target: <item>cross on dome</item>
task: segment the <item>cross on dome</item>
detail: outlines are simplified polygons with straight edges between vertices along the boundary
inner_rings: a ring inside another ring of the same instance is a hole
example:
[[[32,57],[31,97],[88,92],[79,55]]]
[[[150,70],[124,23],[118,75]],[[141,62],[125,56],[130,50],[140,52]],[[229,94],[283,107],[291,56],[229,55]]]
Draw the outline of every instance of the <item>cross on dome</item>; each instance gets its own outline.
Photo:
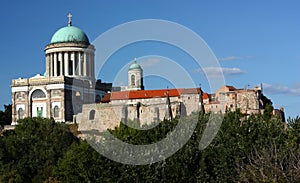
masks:
[[[70,13],[67,15],[68,19],[68,26],[72,26],[72,22],[71,17],[72,19],[72,14]]]

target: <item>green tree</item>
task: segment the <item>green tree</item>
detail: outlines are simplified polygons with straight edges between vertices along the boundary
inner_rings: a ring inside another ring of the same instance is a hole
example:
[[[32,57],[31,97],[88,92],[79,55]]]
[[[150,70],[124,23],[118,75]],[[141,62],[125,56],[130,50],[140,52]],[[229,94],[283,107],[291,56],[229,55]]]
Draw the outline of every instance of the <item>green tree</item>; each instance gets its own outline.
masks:
[[[50,177],[58,159],[65,153],[74,140],[74,136],[69,130],[68,126],[62,123],[56,123],[53,119],[33,118],[26,118],[19,121],[19,125],[17,125],[14,131],[6,132],[0,139],[1,148],[0,159],[0,182],[40,182]]]
[[[4,105],[4,111],[0,111],[0,125],[10,125],[12,121],[12,105],[10,104],[8,105]]]
[[[210,145],[205,149],[201,151],[198,148],[200,140],[203,132],[206,127],[210,114],[203,114],[199,116],[199,121],[195,130],[188,142],[177,152],[172,156],[163,161],[147,165],[139,166],[121,164],[110,160],[100,155],[85,142],[83,141],[78,144],[74,144],[70,150],[59,162],[56,177],[64,182],[84,181],[85,182],[188,182],[220,182],[259,181],[261,177],[259,175],[253,174],[254,170],[264,170],[264,180],[269,181],[299,180],[295,178],[290,180],[293,174],[287,172],[297,172],[296,163],[298,159],[292,159],[298,155],[296,149],[294,148],[298,138],[290,138],[290,133],[297,133],[292,130],[286,130],[282,122],[274,118],[266,119],[264,115],[251,115],[248,119],[244,119],[240,112],[226,112],[221,128],[218,133]],[[122,124],[113,130],[108,131],[119,139],[132,144],[149,144],[154,143],[166,137],[178,124],[178,119],[171,121],[164,121],[149,130],[138,130]],[[185,122],[188,124],[190,120],[198,118],[197,113],[188,117]],[[265,157],[264,163],[259,164],[259,157]],[[276,148],[277,157],[270,150]],[[280,165],[284,166],[284,171],[279,171]],[[134,126],[136,122],[132,122],[129,126]],[[293,123],[295,130],[299,128]],[[271,165],[275,169],[266,168]],[[252,179],[250,179],[252,175],[257,175]],[[286,178],[287,174],[289,179]]]
[[[21,120],[15,131],[7,131],[0,139],[0,165],[0,182],[92,182],[257,182],[261,181],[270,182],[296,182],[300,180],[299,172],[300,168],[299,163],[300,152],[299,143],[300,122],[299,118],[289,119],[287,126],[278,119],[269,117],[264,114],[251,115],[246,119],[238,112],[227,112],[216,136],[210,145],[205,149],[200,151],[198,148],[203,132],[207,125],[210,114],[193,114],[184,119],[184,123],[189,127],[191,120],[197,119],[198,123],[192,135],[186,144],[172,156],[160,162],[139,166],[122,164],[108,159],[97,152],[84,140],[74,141],[74,137],[69,130],[69,126],[61,123],[56,123],[52,120],[37,118]],[[137,130],[121,123],[119,127],[106,131],[112,134],[120,140],[133,144],[149,144],[157,142],[169,135],[179,123],[178,118],[149,126],[144,126],[147,130]],[[140,125],[136,122],[131,122],[130,126]],[[125,148],[123,153],[128,153]],[[180,135],[185,131],[179,131]],[[174,142],[173,146],[179,145]]]
[[[82,140],[78,143],[73,143],[67,153],[59,160],[56,169],[55,167],[54,175],[59,181],[64,182],[115,182],[119,179],[120,169],[123,165],[116,162],[110,160],[102,156],[97,152],[86,142],[86,141]]]
[[[273,108],[272,104],[268,104],[265,106],[264,115],[264,120],[266,121],[270,120],[271,116],[272,118],[272,113],[274,108]]]

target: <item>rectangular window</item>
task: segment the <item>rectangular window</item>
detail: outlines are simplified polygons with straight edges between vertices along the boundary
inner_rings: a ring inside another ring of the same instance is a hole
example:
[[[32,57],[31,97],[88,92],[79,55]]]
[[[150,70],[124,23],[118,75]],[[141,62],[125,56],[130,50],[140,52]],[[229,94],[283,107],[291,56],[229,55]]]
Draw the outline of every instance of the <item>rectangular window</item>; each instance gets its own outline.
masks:
[[[43,107],[37,107],[37,117],[43,117]]]

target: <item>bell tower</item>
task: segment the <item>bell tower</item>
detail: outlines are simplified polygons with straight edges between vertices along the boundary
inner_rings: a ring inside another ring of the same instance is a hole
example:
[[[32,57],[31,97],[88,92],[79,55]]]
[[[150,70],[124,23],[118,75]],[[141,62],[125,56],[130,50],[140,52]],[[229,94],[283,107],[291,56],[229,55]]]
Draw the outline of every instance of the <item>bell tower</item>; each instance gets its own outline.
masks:
[[[135,58],[133,63],[130,66],[128,72],[128,90],[144,90],[143,81],[143,71],[140,65],[137,63],[136,58]]]

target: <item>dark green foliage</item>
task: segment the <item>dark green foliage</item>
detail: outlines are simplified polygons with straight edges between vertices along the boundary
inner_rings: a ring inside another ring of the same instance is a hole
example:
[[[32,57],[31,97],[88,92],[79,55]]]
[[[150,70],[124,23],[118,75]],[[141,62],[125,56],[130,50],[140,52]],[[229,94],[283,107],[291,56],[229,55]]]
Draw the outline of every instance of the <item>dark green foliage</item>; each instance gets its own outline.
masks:
[[[241,121],[240,118],[241,115],[237,113],[227,113],[225,116],[221,129],[211,145],[201,153],[204,162],[200,162],[205,166],[205,171],[199,171],[199,176],[202,181],[205,176],[205,181],[214,182],[234,182],[239,180],[238,177],[241,173],[246,174],[250,172],[242,171],[241,166],[246,164],[248,165],[253,160],[250,154],[255,151],[262,151],[267,147],[269,147],[273,144],[277,144],[283,148],[286,147],[287,131],[284,130],[283,125],[280,121],[264,121],[262,115],[251,116],[246,120]]]
[[[0,138],[1,149],[0,156],[0,182],[39,182],[48,178],[52,174],[52,170],[58,160],[67,150],[74,140],[73,134],[68,129],[68,125],[57,123],[54,120],[38,118],[26,118],[22,120],[19,120],[19,124],[14,131],[10,131]]]
[[[183,121],[188,124],[190,119],[198,119],[198,123],[192,135],[186,144],[172,156],[160,162],[139,166],[122,164],[108,159],[97,152],[84,140],[74,142],[74,137],[70,132],[67,125],[56,123],[52,120],[38,118],[22,120],[15,131],[8,131],[0,139],[0,182],[51,182],[170,182],[300,182],[300,149],[299,145],[300,139],[300,118],[288,119],[287,125],[279,120],[265,114],[248,116],[247,120],[238,112],[226,112],[222,125],[212,143],[205,149],[200,151],[198,147],[209,118],[210,114],[200,115],[194,114]],[[163,139],[179,125],[179,119],[171,121],[164,121],[156,125],[146,126],[149,130],[138,130],[122,124],[117,128],[108,131],[120,140],[133,144],[149,144],[157,142]],[[137,122],[129,122],[131,126],[136,127]]]
[[[168,132],[172,131],[178,122],[177,118],[171,122],[167,121],[164,121],[157,124],[153,124],[150,126],[146,125],[140,128],[143,129],[144,130],[137,130],[138,128],[139,123],[135,121],[131,121],[127,122],[131,124],[125,125],[121,122],[118,128],[117,126],[114,130],[107,130],[117,138],[125,142],[138,145],[155,143],[165,138]],[[145,128],[149,130],[145,130],[142,128]]]
[[[267,104],[265,107],[264,114],[264,120],[266,121],[270,120],[271,116],[272,118],[273,106],[271,104]]]
[[[0,111],[0,125],[10,125],[12,121],[12,105],[10,104],[8,105],[4,105],[4,111]]]
[[[70,147],[69,151],[65,154],[63,158],[58,161],[58,165],[55,171],[55,175],[60,181],[65,182],[97,182],[104,181],[112,182],[113,180],[117,180],[112,174],[110,175],[111,172],[118,172],[113,168],[117,168],[117,164],[103,157],[98,153],[85,141],[81,141],[80,143],[75,143]]]
[[[289,136],[290,142],[291,143],[295,145],[299,145],[300,147],[300,118],[298,117],[294,118],[296,119],[290,119],[290,117],[287,121],[288,124],[287,124],[289,128],[289,134],[288,132]]]

